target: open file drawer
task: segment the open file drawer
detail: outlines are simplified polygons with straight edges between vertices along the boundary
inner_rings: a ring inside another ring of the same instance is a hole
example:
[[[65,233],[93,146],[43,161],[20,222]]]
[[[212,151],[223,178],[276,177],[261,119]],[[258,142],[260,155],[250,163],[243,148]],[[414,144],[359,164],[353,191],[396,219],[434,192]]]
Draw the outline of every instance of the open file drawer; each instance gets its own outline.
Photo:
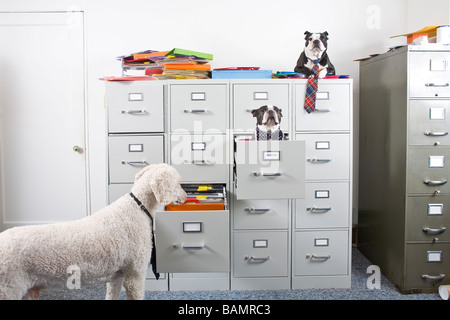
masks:
[[[235,181],[235,190],[237,199],[277,199],[304,198],[305,190],[305,141],[237,141],[235,159],[236,164]]]

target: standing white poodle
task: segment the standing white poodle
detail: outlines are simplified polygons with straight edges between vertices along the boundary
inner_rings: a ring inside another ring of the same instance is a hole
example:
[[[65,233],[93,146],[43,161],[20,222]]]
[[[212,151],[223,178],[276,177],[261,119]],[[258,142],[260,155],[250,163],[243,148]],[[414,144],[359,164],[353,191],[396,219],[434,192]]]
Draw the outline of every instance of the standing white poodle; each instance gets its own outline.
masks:
[[[149,165],[137,174],[130,194],[126,194],[110,205],[87,217],[75,221],[45,225],[15,227],[0,233],[0,299],[38,298],[40,289],[65,286],[71,274],[67,270],[74,265],[80,273],[81,285],[90,283],[107,282],[106,299],[119,299],[122,283],[128,299],[143,299],[145,290],[144,286],[146,272],[150,259],[152,248],[152,219],[144,212],[138,201],[149,211],[152,217],[157,206],[172,203],[183,203],[186,199],[186,194],[180,185],[181,176],[174,168],[166,164]]]

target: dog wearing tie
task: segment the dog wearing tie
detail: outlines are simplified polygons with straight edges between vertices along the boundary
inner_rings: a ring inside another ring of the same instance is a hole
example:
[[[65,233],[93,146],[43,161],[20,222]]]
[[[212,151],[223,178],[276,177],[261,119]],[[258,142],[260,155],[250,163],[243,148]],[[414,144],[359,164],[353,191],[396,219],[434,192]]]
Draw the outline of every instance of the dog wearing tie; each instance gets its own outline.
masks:
[[[312,70],[314,66],[314,64],[318,64],[319,70],[318,78],[321,79],[325,77],[328,74],[335,75],[335,69],[329,58],[327,54],[327,47],[328,33],[327,31],[320,33],[314,33],[307,31],[303,34],[305,34],[305,46],[304,50],[299,57],[294,71],[299,73],[303,73],[307,78],[314,77]]]
[[[282,110],[276,106],[270,105],[264,105],[257,109],[252,109],[252,115],[257,118],[257,123],[256,130],[255,134],[256,140],[283,140],[284,138],[280,125],[282,114]]]

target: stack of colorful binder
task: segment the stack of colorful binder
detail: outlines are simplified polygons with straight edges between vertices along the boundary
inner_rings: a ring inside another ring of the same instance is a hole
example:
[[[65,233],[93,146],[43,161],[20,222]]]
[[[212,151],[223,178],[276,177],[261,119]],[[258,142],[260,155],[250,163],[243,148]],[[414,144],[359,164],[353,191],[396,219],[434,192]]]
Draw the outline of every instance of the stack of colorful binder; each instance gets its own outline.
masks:
[[[172,204],[166,205],[166,211],[181,211],[214,210],[225,210],[226,204],[226,190],[224,184],[209,184],[205,185],[191,184],[181,184],[183,189],[187,194],[187,198],[185,204],[176,205]]]

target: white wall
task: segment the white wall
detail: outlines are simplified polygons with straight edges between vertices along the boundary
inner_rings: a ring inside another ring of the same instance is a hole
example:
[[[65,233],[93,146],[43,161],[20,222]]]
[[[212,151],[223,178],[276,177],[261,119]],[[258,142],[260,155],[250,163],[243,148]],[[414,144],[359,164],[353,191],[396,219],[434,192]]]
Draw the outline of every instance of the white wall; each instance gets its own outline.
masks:
[[[328,31],[330,39],[328,52],[338,74],[348,74],[354,79],[355,137],[355,159],[359,158],[357,140],[359,100],[359,63],[352,60],[373,54],[385,52],[388,46],[405,43],[405,38],[389,39],[389,36],[409,32],[408,16],[414,17],[414,24],[426,26],[436,13],[439,17],[439,23],[449,23],[449,0],[439,0],[439,6],[433,6],[429,9],[425,25],[420,19],[421,1],[403,0],[322,0],[314,7],[314,2],[303,0],[174,0],[167,2],[148,0],[125,1],[121,0],[16,0],[10,3],[0,2],[0,11],[38,11],[81,10],[85,12],[86,22],[88,108],[91,187],[91,207],[93,212],[106,205],[106,178],[104,96],[104,83],[97,78],[107,75],[120,75],[120,62],[115,60],[117,56],[147,49],[168,50],[176,47],[206,52],[214,54],[213,67],[242,66],[258,66],[264,69],[292,71],[304,44],[303,31]],[[355,170],[355,195],[357,195],[357,164]],[[445,7],[444,14],[441,5]]]

